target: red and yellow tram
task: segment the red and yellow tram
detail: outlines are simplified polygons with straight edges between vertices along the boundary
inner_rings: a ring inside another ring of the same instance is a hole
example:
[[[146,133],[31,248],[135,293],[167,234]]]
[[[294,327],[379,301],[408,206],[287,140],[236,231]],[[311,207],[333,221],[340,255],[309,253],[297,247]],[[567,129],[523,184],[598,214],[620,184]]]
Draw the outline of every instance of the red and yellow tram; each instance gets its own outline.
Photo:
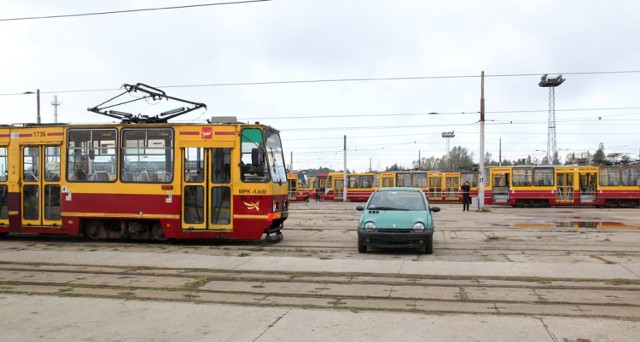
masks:
[[[0,127],[0,236],[12,233],[31,234],[85,235],[91,239],[115,238],[150,239],[202,239],[219,238],[257,240],[263,236],[272,241],[281,240],[281,229],[288,214],[287,181],[281,141],[278,131],[268,126],[236,123],[222,124],[125,123],[121,124],[70,125],[64,124],[8,126]]]
[[[314,177],[309,178],[307,175],[300,173],[287,173],[288,187],[288,195],[289,201],[304,201],[308,202],[313,192],[313,185]]]
[[[485,204],[505,204],[513,206],[573,206],[636,207],[640,206],[640,166],[519,166],[492,168],[488,169],[485,186]]]

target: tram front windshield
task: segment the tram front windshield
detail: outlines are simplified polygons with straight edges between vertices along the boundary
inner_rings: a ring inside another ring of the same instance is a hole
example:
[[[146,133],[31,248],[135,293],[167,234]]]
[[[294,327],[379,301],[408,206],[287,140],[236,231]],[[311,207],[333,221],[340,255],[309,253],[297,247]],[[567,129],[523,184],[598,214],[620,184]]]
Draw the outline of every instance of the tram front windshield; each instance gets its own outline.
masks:
[[[273,181],[281,184],[287,181],[282,146],[279,134],[275,132],[269,130],[265,130],[266,143],[266,147],[269,161],[269,166],[270,172],[272,176]]]

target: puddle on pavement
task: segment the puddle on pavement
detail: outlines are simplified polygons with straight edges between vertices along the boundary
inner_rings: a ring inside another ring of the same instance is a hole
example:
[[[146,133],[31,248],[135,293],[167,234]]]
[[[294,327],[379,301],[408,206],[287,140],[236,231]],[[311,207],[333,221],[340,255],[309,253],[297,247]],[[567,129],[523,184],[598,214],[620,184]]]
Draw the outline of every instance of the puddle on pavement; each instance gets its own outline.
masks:
[[[598,221],[592,221],[573,220],[569,221],[560,221],[548,223],[517,223],[512,225],[513,227],[522,228],[583,228],[606,229],[640,229],[640,225],[633,225],[625,224],[620,222]]]

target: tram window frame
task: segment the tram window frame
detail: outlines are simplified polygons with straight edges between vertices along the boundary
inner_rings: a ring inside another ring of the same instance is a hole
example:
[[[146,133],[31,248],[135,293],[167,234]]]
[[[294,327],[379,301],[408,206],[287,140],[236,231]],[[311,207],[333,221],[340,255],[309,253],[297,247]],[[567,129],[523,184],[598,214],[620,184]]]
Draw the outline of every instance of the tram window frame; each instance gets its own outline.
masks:
[[[380,187],[381,178],[380,174],[376,174],[378,173],[374,174],[373,187],[375,188]]]
[[[427,186],[427,174],[426,172],[424,173],[416,173],[412,174],[410,186],[413,187],[422,188],[426,188]]]
[[[616,167],[600,167],[599,174],[600,172],[600,186],[620,186],[620,168]]]
[[[211,174],[211,179],[212,183],[219,184],[229,184],[231,181],[231,174],[230,170],[231,160],[231,148],[214,148],[212,151]]]
[[[550,167],[545,167],[541,168],[533,168],[533,182],[534,186],[554,186],[554,168]]]
[[[124,128],[121,133],[120,158],[120,182],[129,183],[164,184],[173,182],[173,177],[175,166],[175,136],[173,128]],[[149,159],[156,156],[158,160],[150,161],[143,161],[140,159]],[[156,168],[152,167],[153,163],[161,166]],[[162,134],[169,134],[163,137]],[[153,144],[159,145],[161,146],[153,146]]]
[[[4,146],[0,146],[0,182],[4,182],[8,181],[8,151],[8,147]]]
[[[511,177],[512,187],[529,187],[533,185],[533,176],[534,172],[533,168],[513,168]]]
[[[266,155],[264,145],[264,133],[262,129],[254,127],[242,129],[241,136],[241,153],[239,166],[242,181],[254,183],[256,182],[263,183],[269,182],[270,176],[266,161]],[[284,182],[286,182],[286,173]],[[259,133],[259,138],[256,134]]]
[[[640,167],[632,166],[627,167],[621,167],[621,182],[622,186],[635,186],[640,185]]]
[[[477,187],[477,174],[469,172],[462,172],[460,175],[460,180],[463,185],[465,181],[469,182],[471,188],[473,188]]]
[[[117,177],[117,167],[118,153],[117,149],[118,137],[118,132],[116,128],[103,127],[105,128],[74,128],[67,131],[66,157],[67,167],[65,178],[69,182],[74,182],[83,183],[88,182],[111,183],[115,182]],[[104,159],[100,168],[96,168],[96,158]]]
[[[263,133],[264,135],[265,147],[267,155],[267,160],[268,168],[270,172],[272,180],[280,184],[286,183],[287,179],[286,174],[285,162],[280,134],[270,129],[264,129]]]
[[[399,187],[409,187],[411,183],[411,175],[405,172],[401,172],[396,174],[396,185]]]

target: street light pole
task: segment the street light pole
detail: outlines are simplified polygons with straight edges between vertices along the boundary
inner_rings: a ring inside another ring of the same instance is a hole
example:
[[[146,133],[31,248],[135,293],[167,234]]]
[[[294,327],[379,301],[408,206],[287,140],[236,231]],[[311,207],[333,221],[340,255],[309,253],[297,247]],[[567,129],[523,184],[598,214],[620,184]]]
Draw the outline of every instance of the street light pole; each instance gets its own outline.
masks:
[[[41,124],[41,119],[40,102],[40,91],[41,90],[37,89],[37,124]]]
[[[40,100],[40,91],[38,88],[37,91],[35,93],[37,97],[37,124],[40,124],[41,122]],[[22,94],[34,94],[34,92],[32,91],[27,91]]]

